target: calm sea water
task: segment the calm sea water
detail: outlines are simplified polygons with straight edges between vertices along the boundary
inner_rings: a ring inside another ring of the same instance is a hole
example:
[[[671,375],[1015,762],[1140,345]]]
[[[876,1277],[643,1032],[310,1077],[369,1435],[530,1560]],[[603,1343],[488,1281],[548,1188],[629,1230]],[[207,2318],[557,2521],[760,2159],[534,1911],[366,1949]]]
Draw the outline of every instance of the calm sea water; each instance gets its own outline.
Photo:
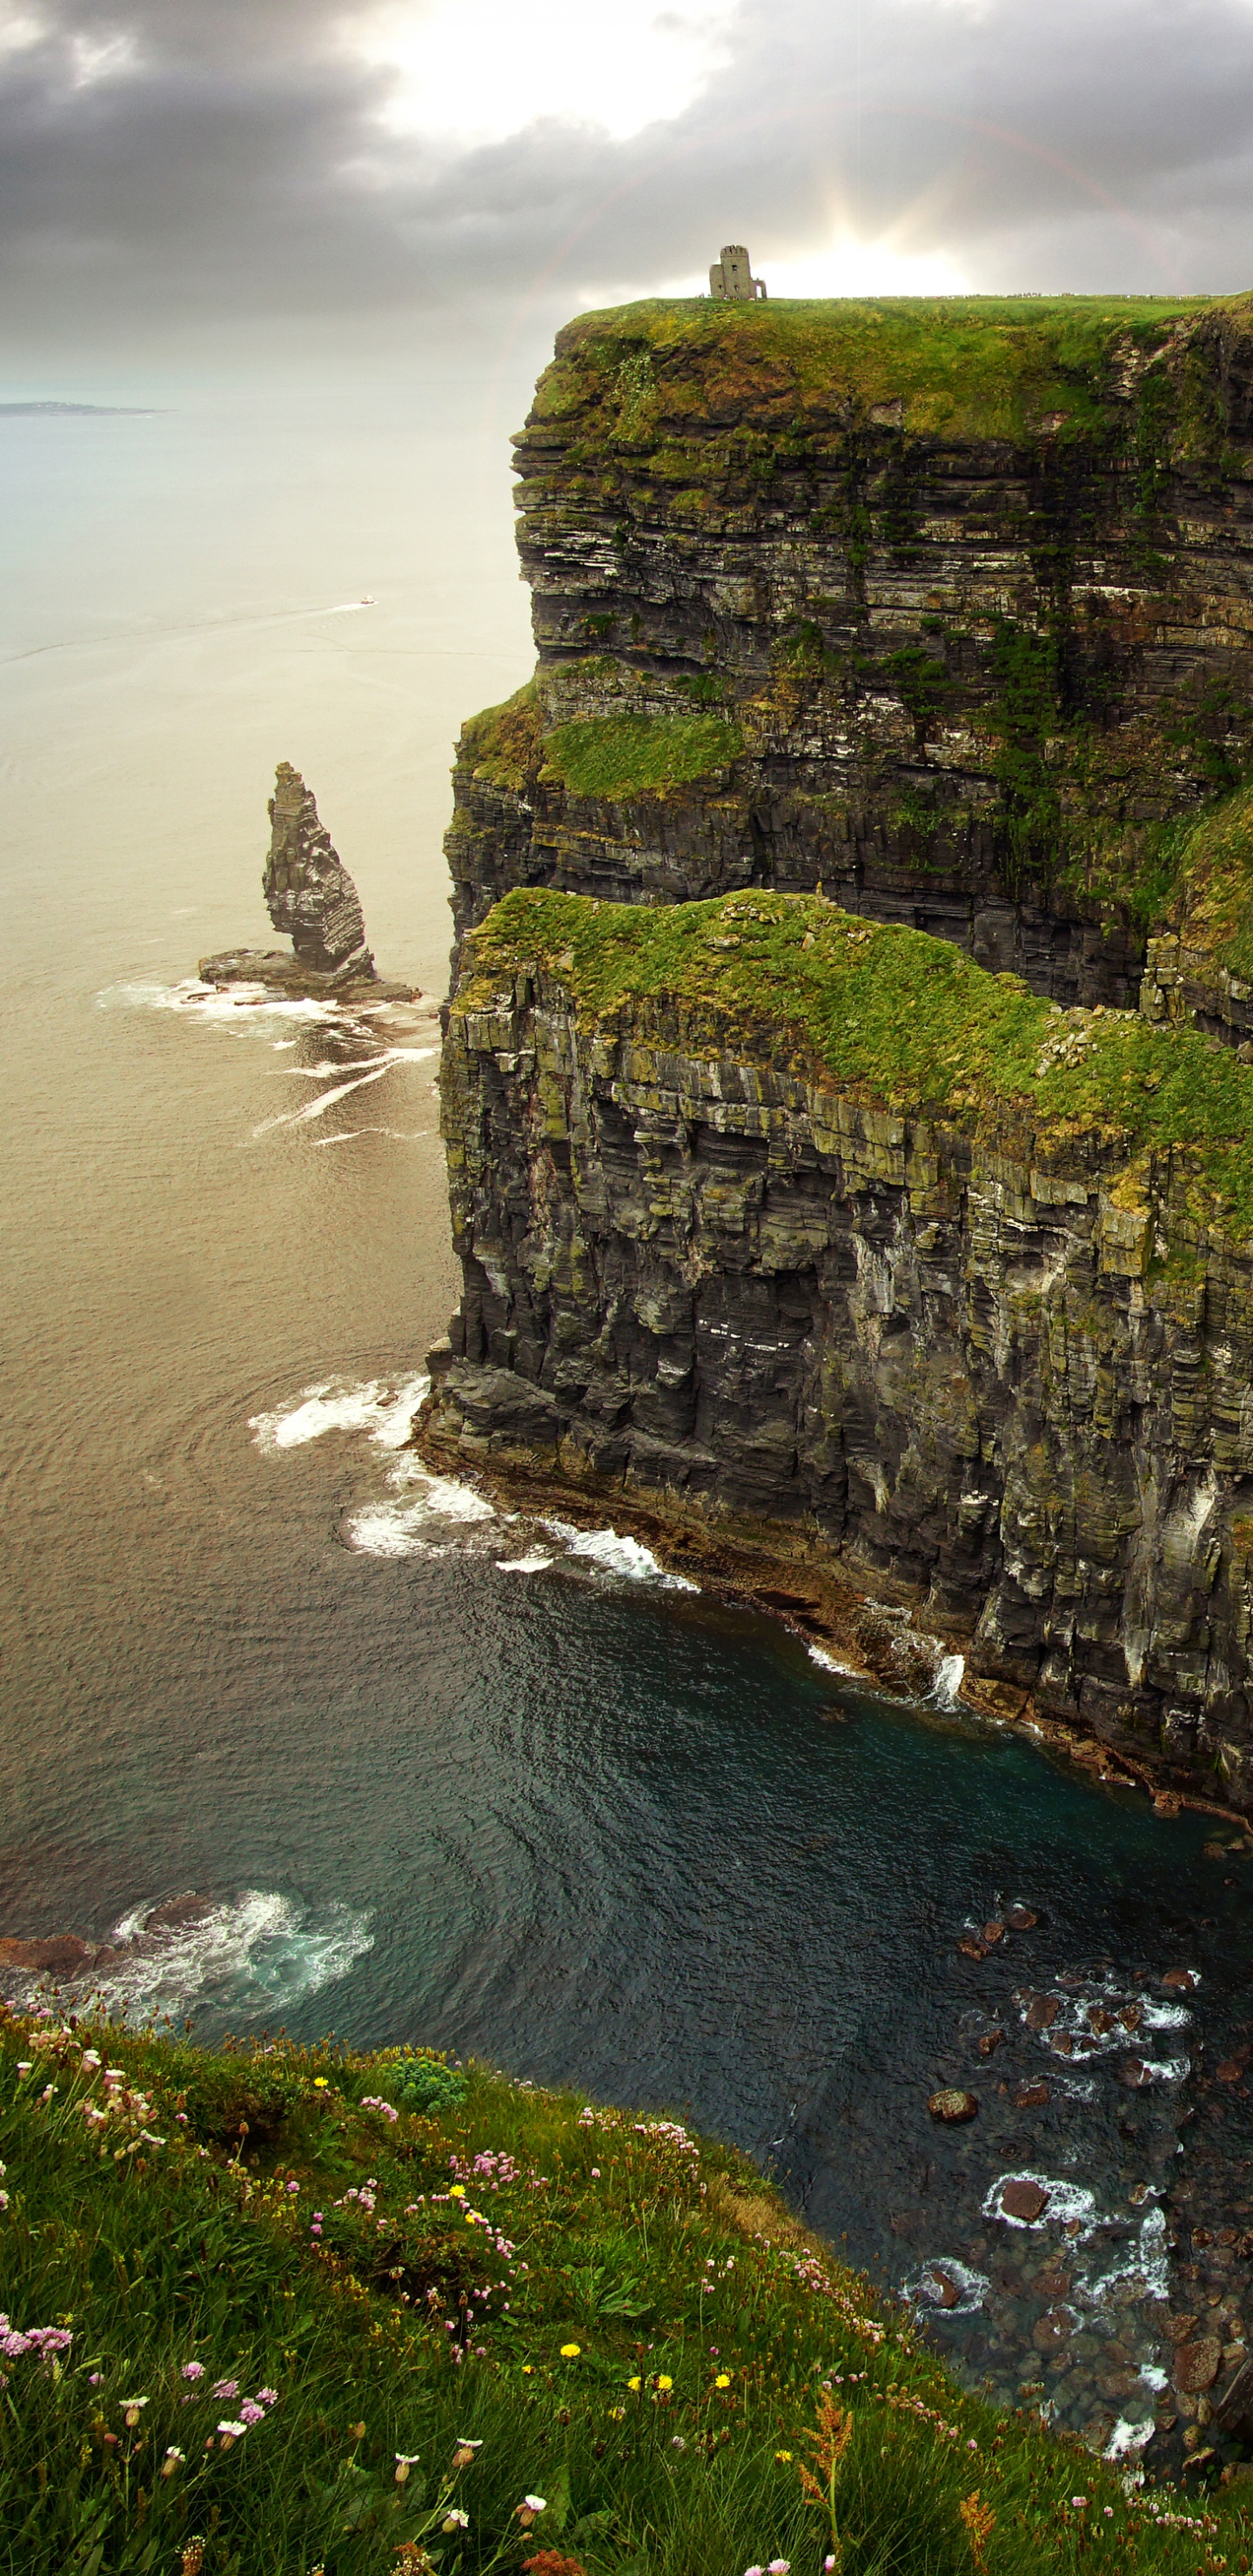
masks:
[[[963,2368],[1126,2444],[1142,2438],[1160,2391],[1163,2297],[1208,2305],[1233,2337],[1244,2315],[1238,2275],[1196,2267],[1188,2219],[1240,2225],[1250,2124],[1241,2083],[1205,2088],[1204,2066],[1243,2046],[1252,1950],[1245,1851],[1206,1855],[1202,1820],[1168,1823],[953,1712],[868,1699],[775,1626],[668,1583],[638,1548],[506,1517],[416,1472],[404,1445],[426,1348],[452,1305],[429,1007],[359,1017],[204,1001],[190,979],[202,950],[268,934],[258,895],[267,784],[279,756],[303,766],[360,891],[382,965],[441,992],[448,935],[440,855],[449,748],[461,715],[515,686],[530,658],[503,508],[488,525],[476,468],[428,438],[417,479],[411,421],[262,421],[203,410],[152,420],[1,422],[11,522],[0,1046],[8,1116],[2,1405],[5,1726],[0,1737],[0,1932],[104,1935],[186,1888],[213,1899],[202,1923],[117,1973],[110,1991],[136,2011],[190,2011],[199,2026],[432,2042],[613,2099],[668,2106],[744,2144],[859,2261],[927,2300]],[[1005,2177],[1027,2174],[1049,2192],[1039,2223],[1014,2228],[997,2216]],[[973,1962],[956,1941],[1017,1903],[1040,1919]],[[946,2130],[926,2110],[937,2084],[973,2086],[979,2118]],[[1041,2323],[1063,2300],[1073,2319],[1059,2354]],[[1051,2028],[1026,2025],[1036,1994],[1057,2004]]]

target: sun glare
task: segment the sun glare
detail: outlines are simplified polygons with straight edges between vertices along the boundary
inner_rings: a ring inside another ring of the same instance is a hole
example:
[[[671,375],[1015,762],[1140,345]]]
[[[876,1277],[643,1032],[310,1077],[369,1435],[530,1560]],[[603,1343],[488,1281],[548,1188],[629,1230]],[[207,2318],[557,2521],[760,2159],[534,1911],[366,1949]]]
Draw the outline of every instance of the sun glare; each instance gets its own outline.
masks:
[[[907,251],[895,247],[889,238],[868,242],[845,232],[822,251],[774,261],[762,255],[756,263],[773,297],[802,298],[968,294],[971,290],[968,278],[945,250]]]
[[[436,0],[426,9],[396,0],[353,29],[352,49],[371,63],[394,68],[401,77],[385,118],[391,129],[480,143],[503,139],[542,119],[555,118],[592,126],[621,141],[653,122],[675,117],[694,101],[725,57],[722,34],[735,13],[727,0],[681,0],[681,5],[659,13],[655,0],[618,0],[612,14],[591,9],[585,0],[547,0],[542,11],[520,11],[513,0]]]

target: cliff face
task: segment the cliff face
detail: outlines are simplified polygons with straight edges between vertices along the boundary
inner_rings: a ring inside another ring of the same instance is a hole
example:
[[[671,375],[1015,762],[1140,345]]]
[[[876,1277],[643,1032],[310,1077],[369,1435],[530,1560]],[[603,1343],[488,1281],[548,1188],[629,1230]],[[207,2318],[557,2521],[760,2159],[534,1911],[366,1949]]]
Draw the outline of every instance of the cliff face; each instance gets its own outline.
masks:
[[[521,560],[535,595],[537,681],[463,732],[448,847],[459,936],[513,885],[544,885],[634,901],[681,901],[744,887],[823,888],[853,912],[932,931],[1063,1002],[1134,1004],[1149,931],[1169,898],[1179,820],[1239,782],[1253,749],[1253,303],[1057,302],[792,306],[644,305],[586,317],[563,332],[518,448]]]
[[[470,940],[448,1034],[443,1085],[453,1219],[467,1290],[438,1372],[425,1438],[442,1459],[542,1466],[596,1490],[664,1496],[678,1513],[841,1565],[862,1585],[911,1603],[983,1672],[1120,1744],[1253,1806],[1253,1154],[1253,1071],[1195,1029],[1112,1013],[1052,1011],[1011,977],[988,978],[947,945],[858,922],[826,903],[762,894],[665,913],[514,894]]]

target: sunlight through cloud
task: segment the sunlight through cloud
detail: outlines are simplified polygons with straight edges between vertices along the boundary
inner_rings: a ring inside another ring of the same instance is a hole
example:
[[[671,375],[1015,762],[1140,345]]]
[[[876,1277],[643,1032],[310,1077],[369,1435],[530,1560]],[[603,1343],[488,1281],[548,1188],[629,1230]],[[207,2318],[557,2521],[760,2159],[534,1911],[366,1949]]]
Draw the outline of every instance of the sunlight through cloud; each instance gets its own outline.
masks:
[[[394,68],[400,77],[385,117],[391,129],[480,143],[501,140],[544,118],[597,126],[622,141],[655,121],[674,118],[691,105],[726,58],[724,34],[736,13],[724,0],[686,0],[678,7],[659,12],[653,0],[620,0],[611,14],[591,10],[584,0],[549,0],[541,13],[520,12],[511,0],[436,0],[427,9],[394,0],[352,33],[352,50],[373,65]]]

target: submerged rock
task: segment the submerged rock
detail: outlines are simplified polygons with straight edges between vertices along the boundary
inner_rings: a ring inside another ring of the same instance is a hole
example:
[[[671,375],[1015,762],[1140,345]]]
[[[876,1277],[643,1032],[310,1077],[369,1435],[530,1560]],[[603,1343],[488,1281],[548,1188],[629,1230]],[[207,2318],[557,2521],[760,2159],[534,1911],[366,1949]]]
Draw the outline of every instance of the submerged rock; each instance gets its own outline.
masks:
[[[202,980],[217,985],[253,982],[284,996],[387,1000],[415,998],[412,987],[383,983],[366,940],[363,913],[356,889],[319,818],[313,793],[289,762],[278,764],[275,792],[268,805],[272,836],[263,874],[263,893],[275,929],[290,933],[294,953],[240,949],[201,960],[199,970]]]
[[[979,2108],[978,2099],[972,2092],[957,2088],[944,2088],[930,2095],[928,2106],[931,2115],[939,2121],[950,2124],[966,2122],[977,2116]]]

